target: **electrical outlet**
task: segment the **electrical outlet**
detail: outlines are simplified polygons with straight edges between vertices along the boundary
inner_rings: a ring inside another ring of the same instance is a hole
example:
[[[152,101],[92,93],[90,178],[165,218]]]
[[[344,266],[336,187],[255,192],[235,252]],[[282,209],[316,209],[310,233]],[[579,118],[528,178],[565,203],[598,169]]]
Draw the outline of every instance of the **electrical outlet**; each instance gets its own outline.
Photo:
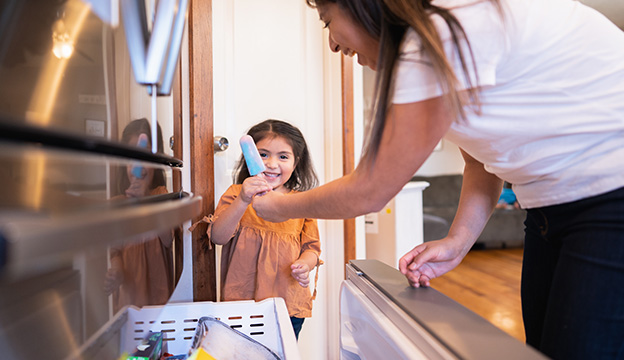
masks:
[[[85,119],[85,131],[87,135],[100,137],[104,137],[105,135],[105,121]]]

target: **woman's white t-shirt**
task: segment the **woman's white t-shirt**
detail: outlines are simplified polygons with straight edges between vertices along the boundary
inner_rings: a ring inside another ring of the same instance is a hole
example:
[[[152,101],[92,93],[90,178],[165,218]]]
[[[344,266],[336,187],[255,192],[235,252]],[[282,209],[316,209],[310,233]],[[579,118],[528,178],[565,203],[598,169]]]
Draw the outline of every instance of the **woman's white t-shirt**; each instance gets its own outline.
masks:
[[[624,33],[598,12],[574,0],[500,0],[504,19],[490,1],[460,0],[435,0],[433,4],[452,10],[467,34],[474,56],[474,65],[468,51],[464,51],[472,81],[466,81],[445,23],[438,15],[432,16],[444,43],[448,57],[460,83],[459,88],[480,85],[481,115],[470,111],[466,120],[457,120],[445,136],[484,165],[486,170],[511,183],[522,208],[532,208],[564,203],[604,193],[624,186]],[[402,44],[401,57],[396,67],[393,104],[409,103],[440,96],[442,92],[427,58],[421,51],[418,36],[410,28]]]

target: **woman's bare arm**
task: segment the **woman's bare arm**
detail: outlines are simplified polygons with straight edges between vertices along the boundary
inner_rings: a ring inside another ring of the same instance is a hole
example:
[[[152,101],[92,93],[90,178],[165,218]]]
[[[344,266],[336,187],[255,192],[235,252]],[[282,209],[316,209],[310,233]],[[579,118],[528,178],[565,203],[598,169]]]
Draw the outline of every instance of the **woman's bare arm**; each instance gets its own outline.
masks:
[[[273,193],[254,198],[253,205],[259,216],[271,221],[277,222],[292,218],[321,218],[328,219],[349,218],[380,210],[393,198],[412,177],[416,171],[424,162],[451,125],[452,121],[440,97],[415,103],[394,105],[390,108],[376,159],[372,161],[370,157],[363,158],[354,172],[313,190],[287,196]]]

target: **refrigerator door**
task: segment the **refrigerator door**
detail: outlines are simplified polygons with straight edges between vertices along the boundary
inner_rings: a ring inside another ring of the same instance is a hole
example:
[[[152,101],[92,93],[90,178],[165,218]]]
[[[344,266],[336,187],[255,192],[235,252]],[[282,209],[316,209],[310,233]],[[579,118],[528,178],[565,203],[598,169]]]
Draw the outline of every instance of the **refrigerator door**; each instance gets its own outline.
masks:
[[[198,216],[201,210],[201,199],[183,191],[172,191],[161,185],[140,196],[129,196],[130,186],[125,194],[111,196],[117,175],[130,173],[139,166],[143,173],[171,172],[176,170],[165,165],[119,157],[4,140],[0,140],[0,222],[0,343],[4,357],[20,359],[63,359],[102,327],[115,314],[127,306],[163,305],[168,302],[178,278],[174,265],[175,254],[184,251],[179,247],[183,226],[190,219]],[[99,173],[108,175],[101,183],[90,175]]]
[[[201,212],[201,198],[184,191],[179,180],[183,163],[165,150],[163,130],[174,127],[164,121],[156,122],[156,106],[149,107],[148,91],[135,83],[123,27],[115,27],[115,1],[94,1],[98,6],[79,0],[9,0],[0,2],[0,191],[0,346],[3,358],[30,359],[65,359],[114,316],[128,306],[163,305],[167,303],[180,276],[182,244],[191,240],[184,230]],[[169,23],[169,32],[181,38],[186,12],[186,1],[156,1],[160,4],[155,15],[159,24]],[[158,25],[150,45],[160,53],[158,76],[162,78],[166,66],[177,61],[179,41],[165,35],[167,26]],[[98,15],[106,14],[104,22]]]
[[[137,1],[124,0],[119,3],[120,9],[113,6],[117,1],[47,0],[8,0],[0,3],[0,78],[0,122],[23,125],[85,137],[120,142],[123,128],[132,120],[144,117],[150,120],[172,118],[152,110],[167,107],[166,98],[159,102],[149,97],[154,87],[159,95],[170,95],[186,21],[188,0]],[[171,126],[163,121],[159,124],[167,134]],[[111,25],[120,14],[123,21],[117,26]],[[145,4],[154,4],[154,9]],[[147,88],[138,84],[148,84]]]

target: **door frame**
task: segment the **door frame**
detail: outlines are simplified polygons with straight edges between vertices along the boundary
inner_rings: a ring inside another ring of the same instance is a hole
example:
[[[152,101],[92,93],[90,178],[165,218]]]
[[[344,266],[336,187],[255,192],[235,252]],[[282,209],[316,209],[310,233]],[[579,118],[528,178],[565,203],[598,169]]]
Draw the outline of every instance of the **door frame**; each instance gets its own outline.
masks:
[[[341,73],[342,119],[342,149],[343,175],[347,175],[353,171],[355,166],[354,143],[354,77],[353,58],[345,55],[341,53]],[[344,232],[344,261],[346,265],[351,260],[356,259],[356,225],[355,218],[343,220]]]
[[[202,211],[199,218],[194,219],[194,224],[205,215],[214,213],[214,180],[213,109],[212,47],[207,39],[212,39],[212,0],[191,0],[189,7],[188,21],[189,45],[189,112],[191,179],[191,190],[195,196],[202,196]],[[192,232],[193,301],[216,301],[215,249],[210,243],[206,235],[207,223],[199,223]]]

